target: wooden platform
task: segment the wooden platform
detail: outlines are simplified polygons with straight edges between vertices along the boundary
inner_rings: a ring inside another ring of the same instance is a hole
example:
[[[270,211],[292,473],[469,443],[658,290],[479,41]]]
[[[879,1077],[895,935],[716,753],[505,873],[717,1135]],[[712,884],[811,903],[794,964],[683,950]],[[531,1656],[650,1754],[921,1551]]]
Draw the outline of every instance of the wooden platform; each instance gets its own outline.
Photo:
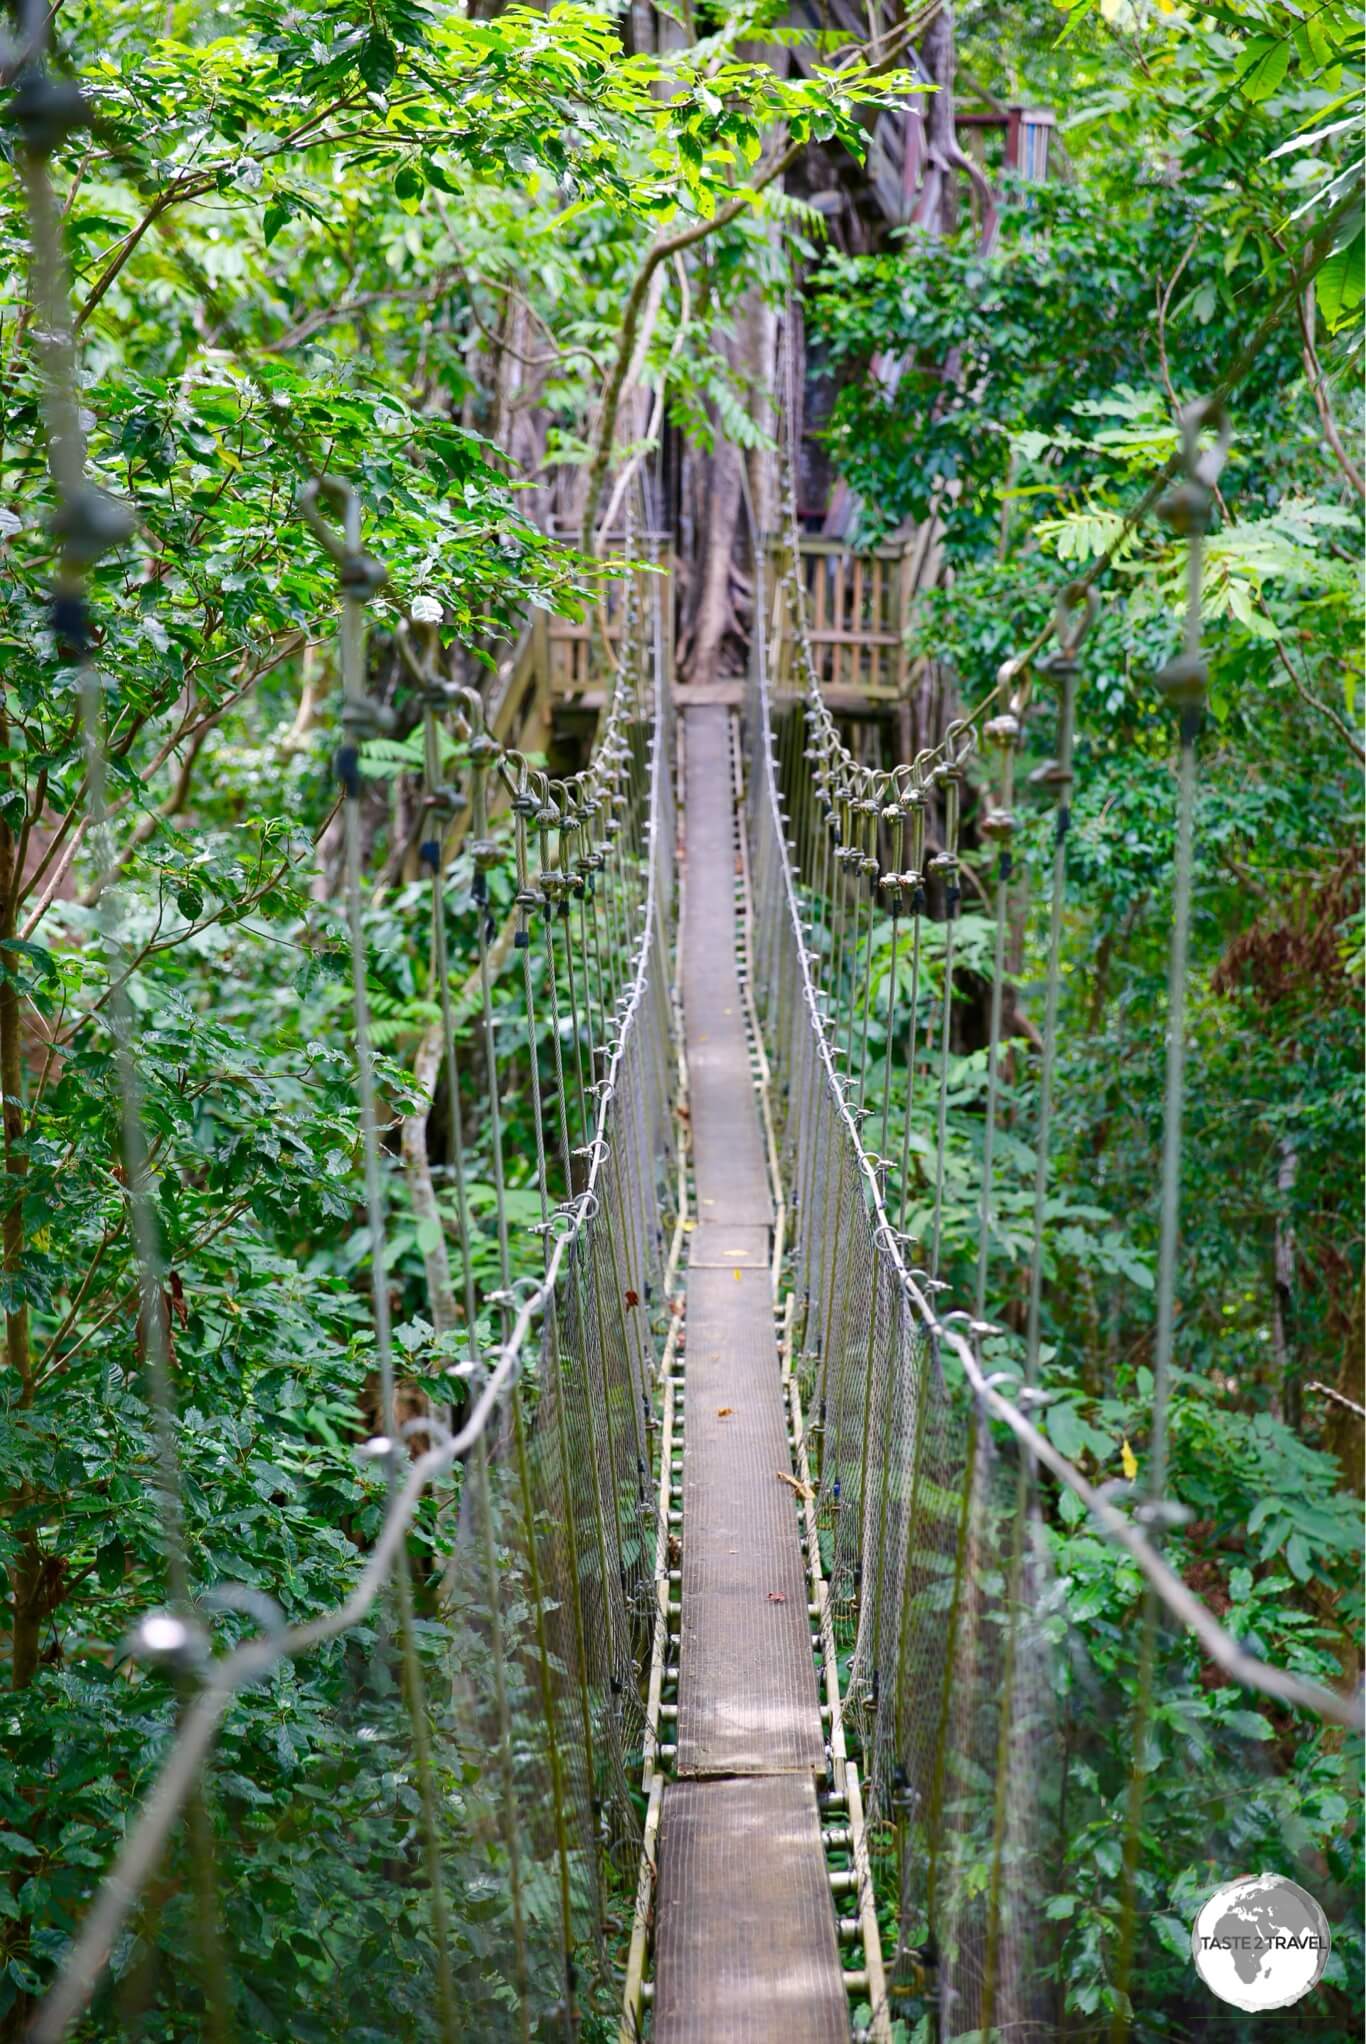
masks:
[[[736,960],[736,866],[729,710],[702,704],[684,709],[687,887],[681,971],[698,1214],[688,1267],[680,1671],[677,1731],[678,1779],[664,1790],[658,1847],[653,2037],[663,2044],[847,2044],[849,2020],[815,1794],[825,1757],[795,1493],[781,1476],[792,1471],[768,1263],[773,1212]]]

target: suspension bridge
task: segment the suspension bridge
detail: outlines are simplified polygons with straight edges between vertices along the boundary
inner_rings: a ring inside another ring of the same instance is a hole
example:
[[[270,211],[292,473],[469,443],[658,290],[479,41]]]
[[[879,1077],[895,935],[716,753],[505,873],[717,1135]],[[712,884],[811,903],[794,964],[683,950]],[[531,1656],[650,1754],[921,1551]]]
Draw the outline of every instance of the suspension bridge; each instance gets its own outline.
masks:
[[[889,2044],[908,2013],[940,2039],[1037,2038],[1064,2030],[1052,1879],[1059,1839],[1101,1809],[1114,1837],[1113,2035],[1127,2035],[1146,1923],[1140,1901],[1145,1761],[1119,1783],[1098,1780],[1087,1719],[1128,1711],[1141,1757],[1165,1673],[1192,1639],[1218,1677],[1340,1725],[1359,1722],[1358,1704],[1258,1660],[1225,1631],[1166,1560],[1166,1397],[1173,1362],[1183,1095],[1183,997],[1201,698],[1200,546],[1228,426],[1218,403],[1192,408],[1159,512],[1188,537],[1191,591],[1183,646],[1157,681],[1174,710],[1178,819],[1154,1400],[1143,1482],[1099,1489],[1048,1439],[1039,1352],[1047,1298],[1050,1140],[1075,693],[1094,598],[1085,579],[1060,593],[1053,644],[1030,645],[936,745],[890,768],[856,759],[827,697],[818,650],[851,634],[809,614],[813,585],[788,476],[781,531],[752,534],[755,613],[750,675],[732,701],[678,699],[658,574],[634,578],[612,628],[572,654],[603,699],[587,766],[555,779],[530,762],[480,696],[448,678],[435,634],[411,620],[396,635],[423,727],[425,918],[412,934],[438,996],[462,1296],[433,1302],[438,1326],[460,1337],[447,1406],[402,1415],[386,1280],[385,1114],[374,1059],[363,916],[362,764],[380,721],[368,692],[367,607],[382,585],[357,490],[333,477],[306,486],[301,518],[338,568],[341,804],[380,1427],[362,1451],[386,1475],[387,1510],[344,1605],[301,1616],[254,1587],[189,1582],[159,1259],[133,1011],[116,1003],[127,1181],[140,1267],[168,1555],[168,1600],[138,1628],[136,1652],[175,1673],[182,1704],[166,1754],[31,2023],[36,2044],[77,2033],[143,1897],[188,1831],[195,1868],[195,2035],[229,2036],[232,1956],[221,1939],[211,1807],[217,1742],[245,1687],[373,1619],[389,1684],[357,1693],[357,1737],[383,1750],[412,1817],[407,1849],[385,1878],[425,1897],[428,1924],[394,2033],[415,2037]],[[61,550],[53,623],[83,677],[92,843],[103,844],[104,721],[86,607],[88,570],[126,528],[83,473],[74,346],[46,168],[52,127],[33,124],[26,156]],[[1005,900],[1020,798],[1054,803],[1057,815],[1029,1267],[1023,1300],[999,1256]],[[954,954],[970,802],[995,903],[973,1289],[960,1299],[942,1274]],[[1078,1691],[1047,1528],[1067,1497],[1140,1579],[1133,1692]],[[490,1129],[497,1284],[478,1292],[458,1103],[475,1087]],[[516,1234],[501,1103],[512,1082],[530,1092],[535,1132],[532,1269]],[[1013,761],[1028,716],[1051,719],[1056,753],[1031,796],[1014,788]],[[430,1495],[449,1534],[441,1584],[417,1576],[407,1534]],[[471,1030],[458,1010],[448,945],[469,934],[476,959]],[[885,665],[898,643],[879,596],[863,650]],[[936,1002],[921,998],[931,931],[938,961]],[[113,960],[122,940],[111,908],[101,938]]]

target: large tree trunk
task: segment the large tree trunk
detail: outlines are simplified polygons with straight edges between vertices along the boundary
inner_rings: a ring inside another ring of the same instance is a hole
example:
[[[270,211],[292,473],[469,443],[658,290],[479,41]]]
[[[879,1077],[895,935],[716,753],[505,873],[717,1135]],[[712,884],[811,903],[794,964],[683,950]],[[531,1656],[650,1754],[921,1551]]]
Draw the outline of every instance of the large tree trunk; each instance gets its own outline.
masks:
[[[951,235],[957,223],[956,183],[950,171],[957,151],[955,123],[954,87],[956,60],[953,9],[946,3],[927,29],[920,48],[921,62],[937,89],[925,97],[926,164],[915,216],[915,223],[938,235]]]
[[[705,460],[702,478],[706,513],[700,521],[701,559],[698,565],[697,597],[686,660],[687,675],[690,681],[705,684],[716,680],[723,641],[735,622],[731,599],[731,578],[741,503],[741,451],[719,434],[713,454]]]

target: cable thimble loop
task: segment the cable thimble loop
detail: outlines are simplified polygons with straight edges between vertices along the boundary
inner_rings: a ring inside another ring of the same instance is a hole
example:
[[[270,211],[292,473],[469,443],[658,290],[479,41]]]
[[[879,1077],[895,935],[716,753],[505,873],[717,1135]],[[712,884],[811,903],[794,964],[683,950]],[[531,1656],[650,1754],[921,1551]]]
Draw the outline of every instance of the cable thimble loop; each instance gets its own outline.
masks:
[[[530,856],[530,827],[540,817],[543,807],[545,783],[543,776],[535,775],[523,755],[514,751],[507,754],[504,761],[504,777],[512,791],[511,804],[514,820],[514,843],[517,886],[514,897],[517,919],[513,940],[515,950],[527,950],[531,945],[530,916],[545,906],[547,898],[541,886],[532,879]]]
[[[337,777],[348,803],[357,802],[360,794],[359,741],[391,727],[390,712],[367,695],[365,688],[364,604],[388,579],[381,564],[363,552],[361,545],[362,500],[354,485],[340,477],[326,476],[311,479],[298,493],[297,511],[337,567],[342,599],[340,662],[343,697],[342,720],[344,739],[334,758]],[[322,509],[324,502],[337,508],[341,515],[341,529]]]
[[[1155,684],[1165,700],[1179,712],[1182,744],[1193,744],[1201,722],[1209,674],[1201,649],[1203,549],[1213,507],[1215,488],[1231,443],[1231,422],[1221,401],[1205,400],[1186,406],[1180,414],[1182,479],[1158,503],[1156,515],[1175,535],[1189,542],[1183,650],[1158,673]],[[1202,435],[1209,429],[1215,435],[1212,445],[1202,446]]]
[[[983,729],[983,737],[1000,751],[1001,757],[1000,782],[996,801],[990,804],[978,825],[981,836],[999,848],[1001,878],[1010,877],[1010,847],[1018,826],[1012,807],[1014,759],[1021,732],[1020,720],[1013,710],[1007,710],[987,722]]]
[[[298,512],[338,568],[343,591],[365,599],[374,594],[387,582],[387,570],[361,548],[362,499],[354,484],[342,478],[328,475],[311,479],[300,490],[297,501]],[[341,530],[321,509],[324,502],[337,506],[342,514]]]
[[[1065,585],[1059,593],[1055,607],[1053,628],[1058,644],[1057,651],[1045,665],[1045,670],[1057,675],[1061,662],[1075,662],[1081,645],[1099,615],[1100,599],[1094,587],[1080,580],[1075,580]]]
[[[488,902],[488,874],[502,862],[502,847],[489,836],[488,794],[487,783],[489,770],[503,758],[503,749],[498,740],[486,729],[484,703],[476,690],[459,684],[449,691],[450,703],[464,706],[456,710],[456,716],[468,734],[466,751],[471,773],[471,836],[467,846],[474,866],[473,899],[481,910]]]
[[[944,742],[944,755],[933,768],[932,779],[941,789],[944,805],[944,841],[942,850],[930,860],[928,870],[944,881],[949,915],[953,915],[957,905],[959,860],[958,851],[962,788],[966,763],[973,748],[974,736],[971,726],[961,719],[949,725]]]
[[[1213,505],[1214,491],[1226,462],[1232,439],[1231,421],[1222,401],[1200,399],[1182,408],[1179,415],[1181,479],[1163,496],[1156,508],[1156,516],[1174,532],[1183,536],[1207,530]],[[1202,437],[1207,430],[1214,434],[1213,444],[1202,446]]]

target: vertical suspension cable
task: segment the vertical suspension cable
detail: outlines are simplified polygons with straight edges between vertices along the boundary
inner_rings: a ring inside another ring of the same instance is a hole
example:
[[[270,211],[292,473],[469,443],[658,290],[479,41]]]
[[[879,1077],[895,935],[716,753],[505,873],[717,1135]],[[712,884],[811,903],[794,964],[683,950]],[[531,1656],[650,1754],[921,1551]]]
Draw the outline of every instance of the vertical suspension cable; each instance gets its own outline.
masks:
[[[1036,1145],[1026,1342],[1025,1383],[1036,1388],[1039,1374],[1043,1250],[1061,978],[1061,946],[1066,903],[1066,843],[1070,827],[1074,729],[1079,647],[1099,608],[1095,592],[1073,582],[1063,590],[1054,619],[1059,651],[1040,669],[1053,679],[1058,688],[1057,755],[1031,774],[1031,782],[1054,796],[1058,804],[1055,821],[1048,954]]]
[[[890,956],[884,1026],[884,1062],[882,1102],[878,1148],[884,1197],[887,1189],[888,1147],[892,1090],[893,1046],[895,1035],[895,1010],[899,962],[900,923],[907,887],[905,870],[907,809],[903,799],[887,803],[882,817],[894,834],[893,866],[880,878],[880,886],[886,895],[891,919]]]
[[[1159,1540],[1166,1501],[1170,1383],[1174,1338],[1176,1267],[1179,1248],[1181,1146],[1184,1098],[1186,985],[1193,882],[1197,742],[1203,719],[1208,673],[1201,649],[1203,551],[1213,505],[1213,490],[1227,453],[1232,430],[1222,404],[1198,400],[1180,413],[1183,477],[1159,504],[1156,515],[1188,543],[1183,651],[1157,675],[1157,689],[1178,715],[1179,761],[1168,994],[1167,1038],[1152,1413],[1145,1489],[1152,1537]],[[1152,1705],[1158,1611],[1155,1591],[1145,1592],[1123,1863],[1111,2039],[1120,2044],[1132,2025],[1129,1987],[1137,1930],[1137,1889],[1146,1780],[1144,1756]],[[1213,447],[1201,447],[1201,434],[1208,429],[1216,435]]]
[[[528,822],[539,815],[541,804],[533,790],[523,761],[521,782],[513,796],[517,926],[513,942],[522,959],[527,1052],[533,1107],[533,1124],[543,1249],[547,1262],[550,1252],[551,1205],[539,1064],[530,917],[544,903],[542,893],[532,882],[529,859]],[[578,1673],[577,1687],[590,1798],[592,1802],[595,1765],[587,1651],[578,1568],[578,1552],[562,1385],[556,1382],[554,1392],[570,1579],[570,1599]],[[566,1917],[566,2029],[572,2038],[576,2024],[571,1922]],[[546,1348],[552,1369],[558,1374],[560,1350],[558,1303],[553,1292],[547,1306]],[[561,1905],[568,1908],[566,1890]]]
[[[856,868],[868,900],[868,926],[863,961],[857,1106],[861,1115],[865,1105],[868,1050],[868,1032],[872,1004],[871,991],[872,944],[877,903],[879,870],[878,847],[878,824],[881,812],[881,803],[878,796],[880,777],[869,780],[868,791],[858,806],[862,821],[862,846],[857,861]]]
[[[945,910],[941,1000],[942,1010],[936,1148],[935,1186],[932,1227],[931,1275],[937,1279],[940,1275],[947,1133],[948,1079],[952,1029],[954,944],[959,898],[958,836],[964,753],[950,753],[935,769],[934,777],[943,790],[945,810],[943,850],[929,861],[929,871],[943,881]],[[962,726],[951,726],[946,743],[950,745]]]
[[[975,1315],[979,1330],[985,1322],[994,1190],[995,1140],[1000,1084],[1000,1062],[1005,970],[1005,944],[1013,861],[1011,847],[1017,826],[1012,807],[1014,752],[1021,731],[1014,708],[987,722],[982,735],[1000,749],[1002,759],[999,804],[990,807],[979,823],[980,834],[997,849],[994,913],[995,922],[988,1047],[987,1086],[981,1174],[975,1302]]]
[[[35,346],[42,380],[41,409],[50,475],[58,502],[51,526],[60,548],[50,611],[57,648],[77,667],[90,837],[95,856],[99,931],[109,979],[109,1020],[119,1098],[119,1141],[137,1281],[139,1337],[149,1393],[170,1613],[140,1625],[134,1638],[144,1659],[164,1661],[173,1673],[182,1713],[193,1697],[195,1645],[190,1623],[191,1591],[186,1518],[178,1448],[165,1261],[152,1195],[141,1080],[133,1048],[134,1017],[127,982],[118,965],[119,929],[113,880],[117,869],[107,813],[107,750],[102,685],[92,655],[87,580],[101,559],[133,536],[131,507],[88,480],[77,352],[59,210],[50,180],[51,158],[67,139],[91,125],[90,108],[77,84],[51,77],[44,62],[52,16],[31,0],[20,9],[20,38],[26,56],[12,102],[20,137],[18,160],[28,216]],[[195,1920],[201,1967],[206,2032],[211,2044],[227,2044],[232,2030],[227,1962],[218,1920],[215,1844],[203,1785],[197,1783],[187,1800]],[[7,1220],[6,1267],[10,1266]]]
[[[910,1183],[910,1149],[915,1110],[915,1082],[918,1053],[918,1023],[923,919],[925,910],[925,831],[928,796],[925,785],[922,756],[910,766],[910,780],[902,799],[911,817],[911,853],[909,866],[903,876],[903,886],[909,894],[912,923],[911,973],[905,1047],[905,1104],[900,1159],[897,1233],[905,1235]]]
[[[483,1367],[478,1338],[478,1318],[465,1161],[461,1086],[446,923],[444,832],[468,800],[461,790],[444,780],[438,711],[459,695],[432,672],[430,658],[409,662],[418,684],[423,711],[424,787],[428,832],[420,846],[420,860],[430,874],[431,979],[437,988],[447,1098],[447,1161],[455,1192],[465,1320],[466,1363],[451,1372],[467,1375],[471,1395],[477,1394]],[[469,1464],[479,1556],[485,1578],[497,1730],[498,1822],[507,1863],[513,1927],[514,1983],[522,2016],[523,2043],[529,2038],[529,1973],[506,1661],[487,1442],[482,1432],[472,1451]],[[409,638],[401,632],[398,645],[408,657]]]
[[[360,741],[382,721],[365,687],[365,603],[387,580],[383,567],[361,549],[361,499],[354,486],[329,476],[307,483],[300,497],[300,511],[338,568],[342,597],[340,664],[343,695],[342,738],[335,764],[343,799],[345,894],[352,979],[357,1083],[371,1268],[372,1312],[380,1377],[387,1497],[391,1507],[397,1490],[401,1438],[397,1420],[387,1273],[385,1211],[363,913]],[[458,2030],[450,1949],[449,1915],[442,1874],[434,1772],[424,1682],[416,1646],[409,1558],[405,1544],[396,1557],[394,1571],[403,1689],[413,1736],[435,1964],[439,2025],[446,2044],[457,2044]],[[320,509],[324,501],[339,507],[343,521],[340,533]]]
[[[501,849],[489,834],[487,775],[501,748],[483,726],[483,703],[474,691],[463,691],[471,709],[472,733],[468,747],[472,781],[472,836],[469,849],[474,868],[473,904],[475,912],[500,1280],[497,1302],[504,1347],[511,1328],[512,1290],[501,1097],[495,1035],[489,941],[488,876],[501,860]],[[566,2035],[572,2038],[576,2029],[576,1989],[569,1845],[564,1806],[564,1784],[548,1644],[522,1397],[514,1384],[510,1395],[514,1452],[522,1510],[533,1629],[547,1739],[558,1864]]]

